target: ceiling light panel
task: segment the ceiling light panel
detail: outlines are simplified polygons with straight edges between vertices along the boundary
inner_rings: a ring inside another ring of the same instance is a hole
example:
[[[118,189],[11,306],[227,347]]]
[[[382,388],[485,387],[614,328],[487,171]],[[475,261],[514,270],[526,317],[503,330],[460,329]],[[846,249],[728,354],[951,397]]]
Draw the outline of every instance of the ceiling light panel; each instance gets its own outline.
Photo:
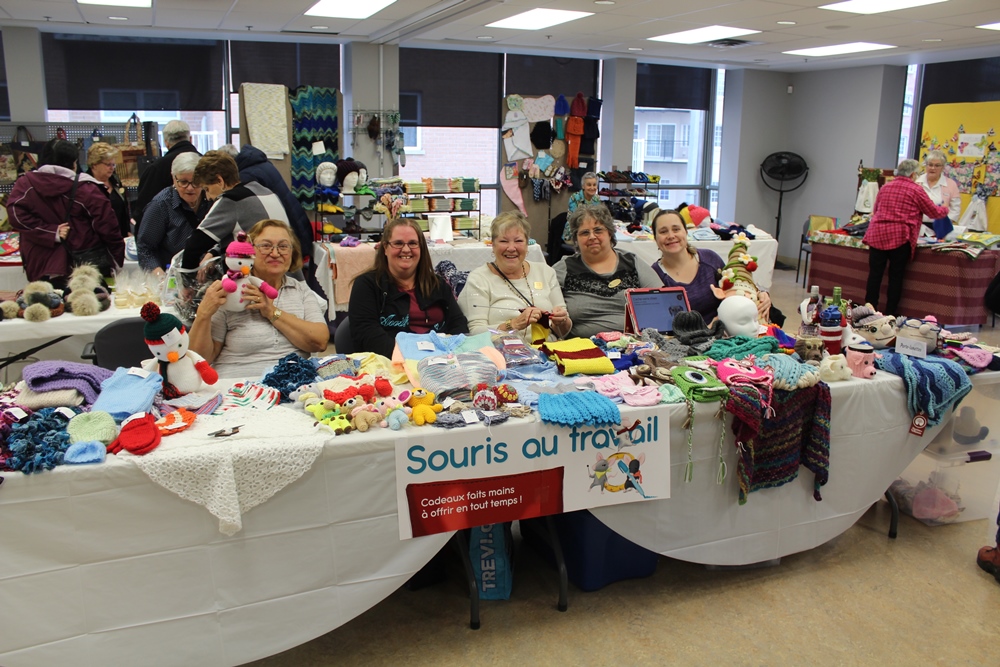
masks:
[[[77,0],[78,4],[87,5],[96,5],[120,7],[141,8],[150,8],[152,4],[152,0]]]
[[[570,11],[538,8],[498,21],[489,24],[485,27],[525,30],[538,30],[546,28],[593,15],[593,12]]]
[[[659,41],[678,44],[697,44],[721,39],[734,38],[757,33],[761,31],[725,26],[714,25],[706,27],[647,38],[652,41]]]
[[[788,55],[792,55],[808,57],[823,57],[896,48],[895,46],[868,42],[854,42],[849,43],[782,52]]]
[[[395,0],[367,0],[363,2],[357,0],[321,0],[304,13],[308,16],[331,18],[367,19],[395,2]]]
[[[847,0],[843,2],[820,6],[819,9],[838,11],[866,15],[895,11],[945,2],[948,0]]]
[[[990,30],[996,30],[1000,31],[1000,22],[996,23],[980,25],[976,26],[976,28]]]

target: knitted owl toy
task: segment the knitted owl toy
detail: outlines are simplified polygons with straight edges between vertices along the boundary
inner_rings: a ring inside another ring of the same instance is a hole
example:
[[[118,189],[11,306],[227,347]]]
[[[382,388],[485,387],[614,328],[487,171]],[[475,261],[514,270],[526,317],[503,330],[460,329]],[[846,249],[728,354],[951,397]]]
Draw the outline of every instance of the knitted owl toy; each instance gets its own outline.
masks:
[[[248,282],[259,288],[269,299],[276,299],[279,293],[270,285],[258,278],[250,275],[254,260],[255,252],[253,245],[249,243],[245,232],[239,231],[236,235],[236,239],[227,246],[226,257],[227,274],[222,280],[222,287],[228,294],[224,309],[233,312],[240,312],[246,308],[242,298],[242,286]]]
[[[141,362],[142,368],[148,371],[157,373],[163,378],[163,393],[166,398],[175,398],[185,394],[199,391],[206,384],[211,385],[218,381],[218,374],[200,355],[189,349],[189,336],[185,327],[176,316],[166,313],[161,313],[158,306],[149,301],[141,308],[140,315],[145,320],[144,331],[145,342],[155,358]]]

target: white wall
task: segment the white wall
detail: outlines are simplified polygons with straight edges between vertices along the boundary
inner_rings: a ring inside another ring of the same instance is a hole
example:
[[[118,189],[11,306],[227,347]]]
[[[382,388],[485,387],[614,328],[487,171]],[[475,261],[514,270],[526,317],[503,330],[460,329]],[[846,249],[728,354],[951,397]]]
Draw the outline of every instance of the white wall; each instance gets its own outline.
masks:
[[[803,156],[810,168],[808,179],[801,188],[784,196],[779,256],[796,259],[802,224],[810,214],[844,217],[852,213],[856,196],[858,163],[883,168],[894,167],[899,138],[906,69],[898,66],[874,66],[789,74],[747,70],[727,72],[720,182],[719,219],[747,225],[751,223],[773,233],[779,195],[763,186],[759,173],[759,164],[770,152],[790,151]],[[793,94],[787,94],[787,85],[793,85]]]

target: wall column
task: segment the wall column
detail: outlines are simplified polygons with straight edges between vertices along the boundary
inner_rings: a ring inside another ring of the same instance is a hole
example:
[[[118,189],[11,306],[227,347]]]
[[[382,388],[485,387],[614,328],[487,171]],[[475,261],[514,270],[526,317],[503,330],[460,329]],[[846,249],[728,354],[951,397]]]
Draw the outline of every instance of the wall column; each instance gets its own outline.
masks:
[[[621,170],[632,165],[633,132],[635,116],[637,60],[630,58],[612,58],[603,60],[602,111],[600,153],[598,163],[598,170],[610,170],[614,164]]]
[[[36,28],[4,26],[2,30],[4,55],[7,73],[8,94],[12,121],[23,123],[44,122],[46,118],[47,100],[40,33]]]
[[[362,161],[367,167],[369,176],[374,178],[394,175],[392,157],[383,149],[381,164],[377,155],[375,142],[370,139],[366,132],[352,132],[354,121],[352,110],[358,109],[371,110],[399,110],[399,47],[395,45],[380,45],[356,42],[344,44],[342,86],[344,94],[344,155]]]

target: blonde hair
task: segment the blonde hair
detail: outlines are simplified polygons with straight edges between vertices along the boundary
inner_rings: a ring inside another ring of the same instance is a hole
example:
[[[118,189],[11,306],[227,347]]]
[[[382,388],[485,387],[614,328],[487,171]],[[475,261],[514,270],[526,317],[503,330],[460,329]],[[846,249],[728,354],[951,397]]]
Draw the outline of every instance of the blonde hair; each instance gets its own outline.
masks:
[[[105,142],[94,142],[87,152],[87,166],[92,167],[97,164],[111,159],[118,154],[118,149],[111,145]]]
[[[292,272],[296,271],[302,267],[302,255],[301,246],[296,236],[288,224],[281,220],[273,219],[265,219],[256,223],[248,232],[248,236],[251,244],[255,243],[257,237],[266,229],[272,227],[279,228],[287,232],[292,248],[291,262],[287,272]]]
[[[516,228],[523,232],[526,239],[531,239],[531,229],[530,224],[526,217],[518,211],[505,211],[496,216],[491,224],[491,238],[495,239],[507,232],[509,229]]]

